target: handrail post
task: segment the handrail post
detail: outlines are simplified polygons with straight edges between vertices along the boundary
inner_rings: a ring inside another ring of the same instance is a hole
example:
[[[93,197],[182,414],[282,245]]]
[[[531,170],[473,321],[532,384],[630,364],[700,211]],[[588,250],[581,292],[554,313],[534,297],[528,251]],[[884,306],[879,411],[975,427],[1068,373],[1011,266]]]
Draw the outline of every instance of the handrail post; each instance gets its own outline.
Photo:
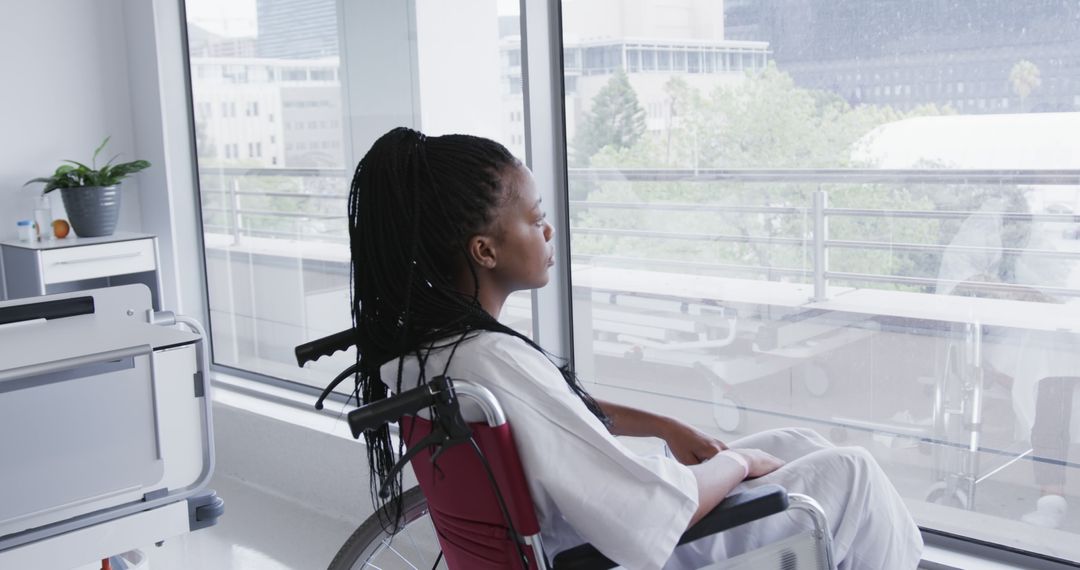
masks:
[[[827,301],[827,283],[826,273],[828,269],[828,255],[826,244],[828,229],[828,222],[826,214],[827,202],[827,192],[819,188],[813,195],[813,208],[814,224],[813,228],[814,250],[814,290],[813,301]]]
[[[234,177],[227,186],[228,190],[227,201],[227,207],[229,214],[228,226],[231,230],[234,245],[239,244],[240,226],[239,197],[239,177]]]

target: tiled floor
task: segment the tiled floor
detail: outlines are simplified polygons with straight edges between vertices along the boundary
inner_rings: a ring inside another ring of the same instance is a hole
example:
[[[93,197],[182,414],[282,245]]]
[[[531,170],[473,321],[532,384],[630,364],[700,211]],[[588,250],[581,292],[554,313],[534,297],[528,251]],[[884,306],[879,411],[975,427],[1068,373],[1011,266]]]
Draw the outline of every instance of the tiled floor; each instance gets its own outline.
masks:
[[[166,541],[162,547],[150,546],[144,550],[149,556],[150,570],[305,570],[326,568],[337,550],[356,527],[354,522],[331,518],[289,500],[270,494],[228,477],[216,477],[211,486],[226,500],[225,514],[216,526]]]
[[[217,477],[212,485],[226,501],[226,513],[216,526],[169,540],[161,547],[149,546],[143,550],[149,558],[148,570],[305,570],[325,568],[340,546],[356,526],[353,522],[328,517],[287,499],[270,494],[229,477]],[[967,570],[1006,570],[1020,567],[977,559],[931,548],[926,553],[926,559],[939,563],[924,566],[929,570],[960,568]]]

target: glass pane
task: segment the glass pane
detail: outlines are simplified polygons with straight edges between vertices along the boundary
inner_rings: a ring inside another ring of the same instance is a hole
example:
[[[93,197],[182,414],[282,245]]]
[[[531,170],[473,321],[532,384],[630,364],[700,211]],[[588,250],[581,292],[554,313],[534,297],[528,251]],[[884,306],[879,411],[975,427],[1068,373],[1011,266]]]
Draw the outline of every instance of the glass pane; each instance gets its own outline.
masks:
[[[347,5],[342,15],[335,0],[229,0],[218,2],[188,0],[186,4],[198,159],[215,363],[322,387],[356,357],[351,353],[339,353],[301,369],[295,365],[294,346],[344,329],[351,325],[346,200],[353,167],[377,136],[397,125],[415,126],[430,135],[463,132],[498,139],[524,159],[524,131],[518,18],[500,14],[493,4],[453,10],[433,0],[418,0],[413,12],[401,3]],[[531,299],[527,296],[513,298],[507,320],[531,334]],[[373,66],[371,54],[406,54],[407,65]],[[447,24],[457,22],[475,32],[448,43]],[[346,35],[359,39],[346,51],[338,43],[342,24]],[[384,37],[357,27],[379,21]],[[419,85],[412,94],[398,90],[403,85]]]
[[[629,3],[563,0],[564,50],[589,37],[591,47],[649,44],[655,53],[686,49],[686,71],[657,71],[655,65],[583,76],[567,96],[575,365],[597,394],[681,417],[727,440],[773,427],[810,426],[838,444],[864,446],[878,459],[922,526],[1074,561],[1080,560],[1080,482],[1075,434],[1080,433],[1080,138],[1080,68],[1073,64],[1080,39],[1080,8],[1062,3],[752,2],[724,1],[721,27],[697,25],[719,19],[717,2],[657,0]],[[1073,508],[1055,511],[1056,495]]]

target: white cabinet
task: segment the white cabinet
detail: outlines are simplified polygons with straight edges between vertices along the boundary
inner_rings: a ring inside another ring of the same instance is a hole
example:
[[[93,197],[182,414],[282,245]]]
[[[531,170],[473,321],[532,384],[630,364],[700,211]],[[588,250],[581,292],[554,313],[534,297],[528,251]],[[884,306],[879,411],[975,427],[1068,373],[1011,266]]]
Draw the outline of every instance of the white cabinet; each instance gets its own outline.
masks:
[[[160,278],[158,272],[157,240],[155,235],[118,232],[111,236],[96,238],[70,238],[33,242],[11,241],[0,243],[3,265],[3,276],[7,298],[12,299],[123,284],[142,283],[150,287],[154,309],[160,309]]]

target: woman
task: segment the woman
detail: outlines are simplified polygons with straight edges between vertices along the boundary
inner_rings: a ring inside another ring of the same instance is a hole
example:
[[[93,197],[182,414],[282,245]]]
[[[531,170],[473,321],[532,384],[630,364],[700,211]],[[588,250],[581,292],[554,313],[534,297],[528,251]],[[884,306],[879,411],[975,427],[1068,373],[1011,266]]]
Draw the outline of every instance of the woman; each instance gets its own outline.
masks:
[[[586,541],[627,569],[694,568],[804,529],[803,521],[780,515],[675,550],[680,535],[736,488],[774,482],[815,497],[826,510],[834,535],[834,552],[840,568],[915,568],[921,552],[921,537],[897,494],[873,459],[863,449],[837,449],[812,431],[782,430],[757,434],[728,446],[678,420],[591,398],[567,367],[557,368],[539,346],[496,320],[511,292],[545,286],[555,260],[550,242],[552,235],[531,173],[499,143],[465,135],[430,137],[399,127],[382,136],[359,163],[352,183],[349,206],[354,291],[353,314],[358,333],[357,395],[363,403],[375,401],[442,373],[483,384],[498,397],[512,425],[549,556]],[[373,484],[394,465],[394,449],[386,428],[366,436]],[[675,458],[638,456],[613,436],[658,436],[666,441]],[[462,411],[468,421],[480,420],[480,412],[465,402]],[[393,482],[393,494],[400,494],[400,480]]]

